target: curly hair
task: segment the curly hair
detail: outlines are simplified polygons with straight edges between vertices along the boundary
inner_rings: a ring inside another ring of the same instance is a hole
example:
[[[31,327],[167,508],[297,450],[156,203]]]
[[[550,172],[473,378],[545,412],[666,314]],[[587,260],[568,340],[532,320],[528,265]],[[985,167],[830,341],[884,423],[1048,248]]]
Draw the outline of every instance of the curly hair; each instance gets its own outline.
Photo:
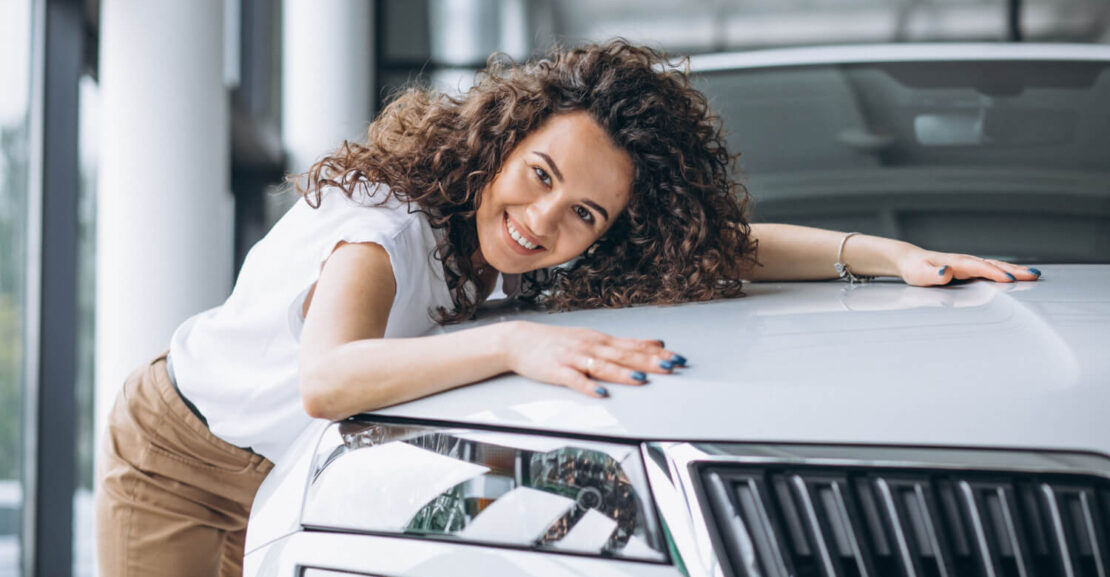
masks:
[[[474,216],[484,191],[516,145],[553,115],[585,110],[630,157],[633,165],[632,196],[607,233],[569,266],[524,274],[522,298],[558,310],[675,303],[741,296],[741,275],[754,260],[755,247],[745,215],[748,193],[731,175],[736,159],[728,153],[719,119],[710,113],[706,97],[690,85],[687,67],[673,63],[658,51],[620,41],[554,51],[541,58],[518,65],[504,55],[493,55],[468,92],[457,98],[411,87],[389,104],[370,126],[365,144],[347,143],[309,168],[306,185],[293,181],[311,206],[319,206],[323,187],[335,186],[349,196],[377,182],[427,216],[431,225],[446,231],[435,253],[443,265],[455,309],[439,311],[439,322],[448,323],[472,317],[485,290],[471,257],[479,248]],[[467,289],[472,281],[480,290]]]

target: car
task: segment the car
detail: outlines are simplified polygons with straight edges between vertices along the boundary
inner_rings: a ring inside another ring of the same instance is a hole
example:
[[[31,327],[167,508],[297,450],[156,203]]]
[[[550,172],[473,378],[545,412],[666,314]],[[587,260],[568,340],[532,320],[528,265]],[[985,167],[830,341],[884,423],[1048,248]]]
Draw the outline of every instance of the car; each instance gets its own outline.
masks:
[[[246,576],[455,575],[821,576],[1106,576],[1110,561],[1110,47],[1091,45],[981,44],[904,44],[784,49],[695,57],[690,65],[739,152],[755,220],[795,223],[902,238],[931,249],[967,252],[1035,266],[1044,274],[1038,282],[957,281],[942,287],[913,287],[896,280],[751,283],[744,299],[547,314],[508,302],[485,308],[476,320],[441,332],[510,319],[598,329],[615,335],[662,339],[689,358],[689,367],[640,387],[610,387],[611,399],[596,399],[512,374],[334,423],[317,421],[282,459],[258,491],[247,530]]]

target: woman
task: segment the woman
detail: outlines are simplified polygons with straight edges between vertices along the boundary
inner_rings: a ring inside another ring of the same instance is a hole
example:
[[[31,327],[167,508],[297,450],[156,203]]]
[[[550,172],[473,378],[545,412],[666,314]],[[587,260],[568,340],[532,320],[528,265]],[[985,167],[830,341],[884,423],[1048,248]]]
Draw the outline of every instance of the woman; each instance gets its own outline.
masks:
[[[731,161],[717,122],[686,76],[653,51],[618,42],[566,51],[520,67],[494,60],[469,93],[457,100],[416,90],[401,96],[371,126],[366,144],[347,144],[315,165],[298,187],[305,197],[252,250],[226,304],[185,321],[171,340],[170,350],[128,378],[110,420],[97,497],[100,556],[103,575],[231,575],[240,573],[244,530],[252,496],[268,470],[311,418],[340,419],[511,371],[599,398],[608,395],[602,382],[636,385],[685,365],[685,358],[651,338],[619,338],[589,330],[512,321],[433,336],[420,336],[436,324],[468,319],[499,283],[512,295],[556,310],[740,297],[742,280],[835,278],[837,263],[845,274],[899,276],[914,285],[942,285],[955,278],[981,277],[1001,282],[1036,279],[1038,272],[998,261],[927,251],[903,242],[781,225],[749,225],[743,217],[746,193],[730,176]]]

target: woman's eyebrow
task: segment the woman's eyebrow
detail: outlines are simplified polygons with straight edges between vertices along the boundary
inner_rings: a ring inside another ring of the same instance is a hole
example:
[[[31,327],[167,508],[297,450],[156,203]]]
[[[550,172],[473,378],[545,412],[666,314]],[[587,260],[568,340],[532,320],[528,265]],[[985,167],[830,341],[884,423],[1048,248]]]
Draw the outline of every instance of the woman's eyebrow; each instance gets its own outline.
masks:
[[[533,153],[543,158],[546,162],[554,175],[560,182],[564,181],[563,175],[551,157],[545,153],[540,151],[533,151]]]
[[[606,209],[595,202],[587,199],[582,201],[584,205],[585,204],[601,214],[607,222],[609,219],[609,214]]]

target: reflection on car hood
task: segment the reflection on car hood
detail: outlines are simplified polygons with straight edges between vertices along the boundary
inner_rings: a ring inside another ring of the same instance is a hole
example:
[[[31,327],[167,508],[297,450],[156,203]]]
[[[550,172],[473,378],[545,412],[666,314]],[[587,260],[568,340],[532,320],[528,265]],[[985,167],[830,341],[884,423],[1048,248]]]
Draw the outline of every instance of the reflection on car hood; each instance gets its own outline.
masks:
[[[611,399],[592,399],[568,390],[508,375],[378,412],[387,415],[643,439],[764,441],[1051,448],[1110,452],[1110,266],[1045,266],[1043,281],[1006,284],[979,281],[939,288],[910,287],[895,281],[850,287],[838,282],[749,284],[746,298],[671,306],[563,313],[495,313],[481,323],[510,317],[566,326],[586,326],[617,335],[664,339],[668,347],[690,358],[690,366],[674,375],[654,375],[645,387],[610,386]]]

